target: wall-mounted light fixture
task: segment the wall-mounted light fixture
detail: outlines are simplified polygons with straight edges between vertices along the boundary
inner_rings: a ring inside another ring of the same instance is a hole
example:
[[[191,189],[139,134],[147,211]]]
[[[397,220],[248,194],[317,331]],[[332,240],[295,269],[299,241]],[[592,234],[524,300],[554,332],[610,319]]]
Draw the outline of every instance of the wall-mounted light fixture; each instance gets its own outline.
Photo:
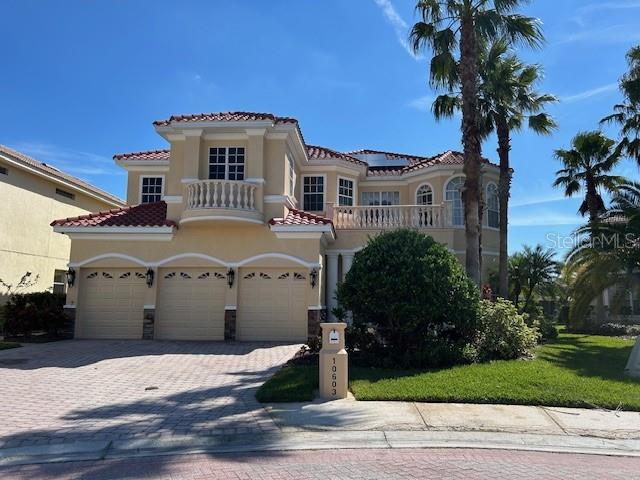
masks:
[[[310,283],[312,288],[316,288],[315,287],[317,284],[318,274],[318,270],[315,268],[313,268],[310,272]]]
[[[146,273],[146,283],[149,288],[152,287],[154,280],[154,273],[153,269],[149,268]]]
[[[229,288],[232,288],[234,283],[235,273],[236,272],[231,268],[230,267],[227,273],[227,282],[229,286]]]
[[[73,268],[69,268],[66,273],[66,278],[68,287],[73,287],[73,286],[75,282],[76,273],[74,269]]]

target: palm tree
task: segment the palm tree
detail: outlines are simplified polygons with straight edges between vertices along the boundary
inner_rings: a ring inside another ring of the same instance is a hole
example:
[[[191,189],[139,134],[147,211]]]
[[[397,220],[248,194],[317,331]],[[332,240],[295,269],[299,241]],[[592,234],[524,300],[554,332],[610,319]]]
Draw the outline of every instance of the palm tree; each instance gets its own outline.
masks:
[[[480,84],[479,89],[479,102],[482,138],[486,139],[495,129],[498,140],[498,153],[500,162],[499,193],[499,225],[500,231],[498,287],[498,294],[504,298],[508,298],[508,206],[512,173],[510,165],[511,136],[512,132],[521,130],[525,125],[537,134],[550,134],[557,126],[553,118],[542,110],[546,105],[558,101],[554,95],[536,93],[535,87],[542,77],[541,67],[537,65],[525,65],[514,53],[508,53],[508,43],[503,39],[498,39],[489,48],[481,51],[479,65]],[[462,104],[460,92],[452,92],[436,97],[432,109],[436,119],[452,117]]]
[[[559,264],[554,259],[554,252],[550,249],[545,250],[540,244],[534,247],[524,246],[523,250],[512,255],[509,259],[509,273],[512,280],[511,285],[510,297],[519,312],[527,312],[535,295],[543,293],[552,286],[558,274]],[[524,303],[520,307],[520,299],[524,295]]]
[[[617,123],[620,127],[621,142],[618,145],[618,151],[634,159],[640,164],[640,46],[636,46],[627,53],[627,59],[629,66],[629,71],[620,79],[620,87],[625,99],[624,103],[618,104],[614,106],[614,113],[604,118],[600,123]]]
[[[585,192],[583,201],[578,212],[583,216],[589,214],[589,240],[594,243],[598,234],[600,214],[606,209],[600,191],[615,192],[623,179],[609,173],[621,159],[621,153],[614,148],[615,142],[597,131],[579,133],[572,141],[572,150],[556,150],[555,157],[564,164],[564,168],[556,172],[556,179],[553,186],[564,188],[566,197],[571,197],[582,191]],[[596,300],[596,318],[599,322],[603,317],[603,304],[601,295],[597,295]]]
[[[425,48],[431,49],[433,55],[430,64],[430,83],[435,89],[444,88],[449,92],[460,84],[462,93],[462,135],[465,182],[463,193],[465,216],[466,260],[466,272],[479,286],[480,282],[480,192],[481,138],[478,99],[478,46],[501,36],[512,42],[523,42],[532,46],[540,46],[543,37],[538,20],[512,12],[525,0],[418,0],[416,8],[421,18],[412,28],[410,36],[414,50],[418,52]],[[459,51],[459,60],[455,59],[455,53]]]
[[[567,258],[567,268],[574,275],[571,282],[572,298],[569,315],[570,323],[575,327],[581,326],[589,310],[593,298],[600,298],[605,290],[615,285],[622,293],[637,287],[638,282],[637,273],[640,266],[640,248],[637,242],[640,237],[640,184],[635,182],[626,182],[619,186],[612,199],[611,209],[602,216],[602,221],[595,232],[591,225],[586,225],[577,231],[585,238],[570,253]],[[611,306],[614,312],[620,307],[614,296]],[[601,240],[597,242],[590,241],[595,233]]]

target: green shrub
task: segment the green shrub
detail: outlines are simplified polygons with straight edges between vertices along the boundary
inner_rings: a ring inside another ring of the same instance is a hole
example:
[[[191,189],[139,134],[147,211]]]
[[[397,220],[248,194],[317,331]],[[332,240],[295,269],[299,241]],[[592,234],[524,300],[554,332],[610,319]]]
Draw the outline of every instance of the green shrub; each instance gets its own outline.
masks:
[[[477,289],[453,254],[432,238],[411,230],[401,229],[371,238],[366,247],[355,255],[353,264],[343,283],[339,285],[337,295],[340,305],[353,313],[353,325],[351,347],[367,353],[390,366],[424,367],[438,364],[463,362],[462,349],[474,338],[479,297]],[[364,339],[362,337],[367,327],[371,329]],[[439,353],[432,352],[436,346]]]
[[[478,321],[478,336],[476,342],[476,346],[479,360],[484,361],[498,359],[514,359],[530,355],[538,340],[540,334],[536,328],[527,326],[524,314],[519,314],[512,302],[498,298],[496,302],[484,300],[480,301]]]
[[[65,301],[65,295],[48,292],[36,292],[32,293],[12,294],[5,307],[4,335],[9,337],[22,335],[28,337],[37,331],[43,331],[53,337],[57,337],[61,331],[69,328],[69,323],[64,313],[63,308]]]

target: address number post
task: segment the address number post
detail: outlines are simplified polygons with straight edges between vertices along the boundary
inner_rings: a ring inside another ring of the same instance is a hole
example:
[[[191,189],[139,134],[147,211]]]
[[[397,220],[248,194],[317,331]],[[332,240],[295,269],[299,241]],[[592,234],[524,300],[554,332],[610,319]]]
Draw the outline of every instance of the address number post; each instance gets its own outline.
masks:
[[[345,333],[346,323],[321,323],[322,335],[322,347],[319,354],[320,382],[320,397],[328,400],[346,398],[348,387],[348,355],[345,349]]]

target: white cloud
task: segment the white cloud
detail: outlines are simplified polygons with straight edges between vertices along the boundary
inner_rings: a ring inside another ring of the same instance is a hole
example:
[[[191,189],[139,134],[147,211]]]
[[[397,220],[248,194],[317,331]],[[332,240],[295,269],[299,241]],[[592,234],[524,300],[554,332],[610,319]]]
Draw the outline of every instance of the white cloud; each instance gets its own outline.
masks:
[[[599,45],[608,44],[626,43],[640,40],[640,32],[635,24],[624,24],[610,25],[598,28],[586,27],[583,21],[579,19],[575,19],[581,26],[585,27],[583,30],[566,34],[559,37],[553,42],[553,45],[561,45],[582,42],[591,42]]]
[[[530,213],[510,214],[508,222],[510,226],[540,226],[563,225],[580,225],[585,221],[575,214],[559,213],[550,211],[548,212],[542,212],[536,211],[535,214]]]
[[[374,0],[376,4],[382,11],[388,23],[393,27],[398,41],[409,55],[416,60],[423,59],[422,55],[416,54],[413,50],[407,39],[409,27],[407,23],[398,13],[390,0]]]
[[[546,195],[526,197],[518,199],[514,199],[509,202],[509,208],[527,207],[544,204],[551,203],[567,201],[571,201],[574,199],[569,199],[561,193],[551,193]]]
[[[612,92],[618,89],[618,82],[605,85],[567,96],[561,97],[561,100],[566,103],[571,103],[580,101],[611,92]]]
[[[409,107],[416,109],[420,111],[430,111],[432,105],[435,98],[430,95],[424,95],[426,96],[419,97],[412,100],[408,103]]]
[[[51,144],[34,142],[24,142],[10,145],[13,149],[26,154],[37,160],[48,164],[65,172],[74,175],[87,176],[114,175],[123,175],[122,170],[116,167],[112,159],[98,154],[56,146]]]

